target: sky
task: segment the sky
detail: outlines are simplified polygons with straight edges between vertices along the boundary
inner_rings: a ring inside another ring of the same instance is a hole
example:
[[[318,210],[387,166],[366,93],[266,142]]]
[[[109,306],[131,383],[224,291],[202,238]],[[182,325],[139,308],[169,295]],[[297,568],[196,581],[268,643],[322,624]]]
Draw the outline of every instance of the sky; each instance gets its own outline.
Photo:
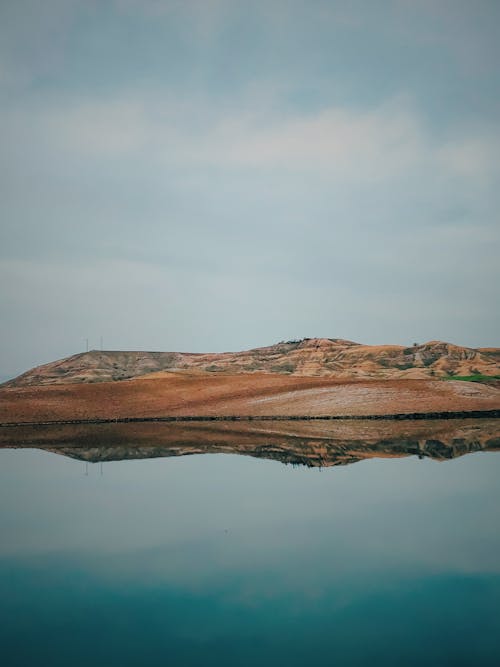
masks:
[[[0,376],[5,378],[52,360],[100,346],[101,335],[105,349],[196,351],[240,350],[299,337],[339,337],[366,343],[410,343],[439,339],[471,346],[499,345],[500,63],[500,3],[494,1],[328,0],[0,0]]]

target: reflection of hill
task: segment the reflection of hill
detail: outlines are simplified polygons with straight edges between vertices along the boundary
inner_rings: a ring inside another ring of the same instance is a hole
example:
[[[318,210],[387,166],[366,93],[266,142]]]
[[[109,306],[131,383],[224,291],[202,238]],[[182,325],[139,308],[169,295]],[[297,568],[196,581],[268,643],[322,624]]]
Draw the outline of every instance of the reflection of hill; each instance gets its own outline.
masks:
[[[474,451],[487,450],[492,451],[500,448],[500,420],[436,420],[432,421],[380,422],[367,421],[305,422],[180,423],[112,424],[23,427],[0,429],[0,447],[34,447],[91,462],[177,456],[211,453],[224,453],[239,454],[310,466],[325,466],[342,465],[373,457],[400,457],[414,455],[441,460],[454,458]]]

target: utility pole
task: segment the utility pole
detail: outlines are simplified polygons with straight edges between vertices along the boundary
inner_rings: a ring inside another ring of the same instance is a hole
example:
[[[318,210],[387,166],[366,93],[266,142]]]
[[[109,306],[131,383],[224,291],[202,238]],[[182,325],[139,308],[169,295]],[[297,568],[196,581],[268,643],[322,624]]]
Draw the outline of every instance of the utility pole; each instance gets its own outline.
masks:
[[[88,338],[84,339],[86,340],[86,351],[88,354],[89,348],[89,342]]]

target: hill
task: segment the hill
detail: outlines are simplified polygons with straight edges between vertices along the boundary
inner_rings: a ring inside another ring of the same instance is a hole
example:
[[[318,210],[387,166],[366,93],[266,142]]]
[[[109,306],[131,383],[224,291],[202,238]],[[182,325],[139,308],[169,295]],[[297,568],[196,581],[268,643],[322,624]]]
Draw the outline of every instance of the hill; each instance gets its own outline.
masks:
[[[431,380],[371,380],[289,376],[262,373],[229,375],[181,371],[156,374],[121,382],[82,383],[0,388],[0,423],[13,422],[42,422],[46,421],[147,418],[170,416],[184,417],[265,416],[359,416],[449,412],[463,412],[500,410],[500,388],[477,383]]]
[[[90,351],[37,367],[8,382],[3,386],[18,387],[40,385],[106,382],[123,380],[170,371],[187,371],[208,374],[253,374],[272,373],[286,376],[375,379],[420,379],[453,376],[500,376],[500,348],[469,348],[439,341],[433,341],[409,347],[394,345],[370,346],[340,339],[305,338],[300,340],[284,341],[270,346],[238,352],[214,353],[145,352],[133,351]]]

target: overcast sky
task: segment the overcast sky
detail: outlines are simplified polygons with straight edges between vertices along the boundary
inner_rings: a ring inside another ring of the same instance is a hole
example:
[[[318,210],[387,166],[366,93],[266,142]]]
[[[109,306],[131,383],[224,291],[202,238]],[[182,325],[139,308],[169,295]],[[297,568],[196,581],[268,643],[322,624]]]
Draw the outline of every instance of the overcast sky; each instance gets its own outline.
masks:
[[[342,337],[368,343],[414,343],[438,338],[473,346],[500,345],[499,157],[500,153],[500,3],[496,1],[348,0],[0,0],[1,189],[0,286],[0,376],[10,376],[32,366],[84,350],[86,337],[96,349],[102,334],[105,348],[198,351],[238,350],[302,336]]]

